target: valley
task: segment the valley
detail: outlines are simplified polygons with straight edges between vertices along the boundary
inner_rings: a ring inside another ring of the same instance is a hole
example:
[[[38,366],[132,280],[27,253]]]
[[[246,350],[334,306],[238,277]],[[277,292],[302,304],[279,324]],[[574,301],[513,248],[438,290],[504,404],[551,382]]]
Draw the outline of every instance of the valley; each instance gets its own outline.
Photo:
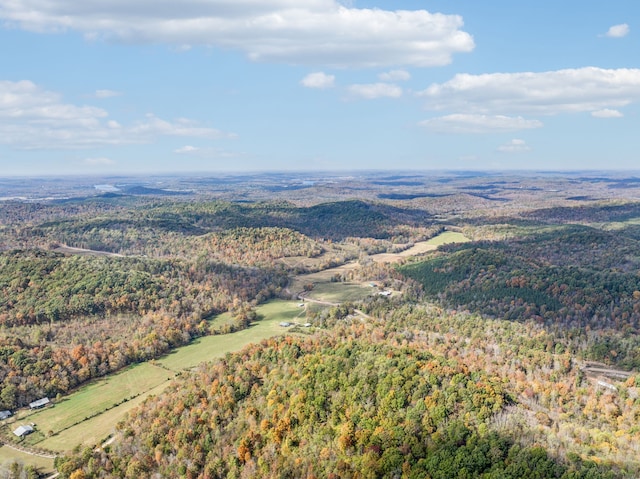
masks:
[[[255,189],[256,202],[233,203],[225,200],[117,195],[39,204],[5,203],[0,228],[0,286],[6,298],[0,305],[0,372],[3,376],[0,400],[14,415],[0,424],[2,442],[51,458],[14,453],[22,466],[43,475],[57,470],[64,477],[99,474],[96,467],[118,467],[118,477],[143,477],[155,470],[167,475],[206,474],[216,478],[260,469],[266,478],[283,468],[298,476],[332,470],[339,478],[367,469],[371,478],[404,470],[434,476],[455,455],[450,446],[464,441],[469,450],[497,447],[493,465],[466,458],[477,475],[491,467],[514,471],[544,451],[544,464],[557,477],[632,477],[640,468],[633,452],[640,442],[634,420],[640,412],[639,352],[640,283],[637,276],[640,209],[632,199],[584,200],[548,198],[547,177],[509,179],[539,188],[498,188],[492,194],[506,199],[488,206],[487,199],[466,195],[488,179],[454,179],[429,188],[433,196],[412,195],[416,179],[386,200],[387,183],[371,179],[364,199],[339,199],[345,190],[332,184],[334,202],[312,202],[314,188],[327,193],[327,185],[284,191],[267,203]],[[441,378],[412,392],[408,373],[373,379],[379,386],[369,405],[362,410],[349,396],[352,379],[319,379],[311,391],[302,379],[317,372],[295,372],[308,361],[342,361],[328,352],[352,350],[364,353],[361,361],[383,362],[380,351],[389,357],[423,357],[424,365],[405,363],[401,368],[436,368]],[[193,415],[241,414],[248,422],[209,421],[196,440],[208,451],[216,443],[226,455],[205,461],[192,456],[193,472],[179,468],[174,455],[193,455],[190,441],[167,443],[149,429],[155,423],[146,415],[166,415],[168,407],[184,408],[183,419],[161,434],[176,435]],[[225,388],[196,392],[194,377],[209,381],[240,357],[249,358],[250,369],[214,379]],[[421,416],[420,442],[412,445],[400,430],[381,438],[372,433]],[[553,180],[575,189],[603,188],[603,184],[573,177]],[[390,380],[405,392],[394,409],[384,401]],[[48,396],[53,404],[37,412],[23,409],[30,401]],[[295,391],[306,391],[308,409],[293,408]],[[303,459],[312,444],[322,461],[314,466]],[[36,431],[15,439],[13,429],[30,423]],[[15,458],[8,446],[0,448],[0,461]],[[300,425],[277,425],[278,413]],[[156,453],[147,449],[149,434],[155,437]],[[312,390],[326,399],[308,402]],[[287,362],[294,350],[302,363]]]

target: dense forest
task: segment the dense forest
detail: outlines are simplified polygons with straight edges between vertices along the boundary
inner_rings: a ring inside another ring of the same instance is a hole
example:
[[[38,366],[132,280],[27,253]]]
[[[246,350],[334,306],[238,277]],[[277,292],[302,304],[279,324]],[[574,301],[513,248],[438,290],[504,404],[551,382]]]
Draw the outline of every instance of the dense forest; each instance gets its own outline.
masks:
[[[543,324],[573,344],[587,342],[589,346],[586,355],[591,359],[616,363],[629,367],[640,367],[640,353],[637,332],[640,327],[640,277],[638,273],[640,242],[632,235],[626,235],[625,230],[610,232],[591,227],[574,225],[502,241],[480,242],[442,247],[438,254],[424,261],[403,266],[400,272],[420,282],[427,297],[453,308],[462,308],[488,316],[517,321],[531,320]]]
[[[96,452],[90,449],[77,456],[57,461],[63,477],[114,477],[131,478],[160,477],[245,478],[254,477],[277,478],[372,478],[381,477],[436,478],[469,477],[502,478],[603,478],[616,476],[593,463],[575,460],[566,463],[550,456],[542,447],[524,447],[492,430],[488,420],[512,401],[499,380],[479,371],[470,372],[463,362],[434,356],[423,348],[396,344],[391,340],[371,338],[371,332],[355,329],[307,340],[289,338],[261,343],[212,365],[204,365],[192,376],[176,385],[165,395],[155,398],[118,425],[120,439],[110,449]]]
[[[370,203],[357,200],[334,203],[324,203],[307,207],[299,207],[286,202],[235,203],[221,201],[192,203],[168,201],[164,202],[139,205],[125,209],[121,207],[112,212],[113,206],[106,207],[103,214],[94,214],[100,211],[97,205],[88,210],[93,214],[83,213],[62,219],[39,222],[14,228],[12,241],[17,241],[18,245],[39,243],[45,245],[57,242],[65,245],[116,253],[157,255],[163,248],[172,247],[174,241],[184,241],[209,233],[217,233],[240,228],[285,228],[315,239],[338,241],[351,237],[390,239],[397,243],[407,242],[410,235],[419,236],[433,232],[429,228],[433,223],[429,214],[419,209],[395,207],[381,203]],[[24,216],[23,208],[19,207],[13,217]],[[52,215],[47,211],[47,218]]]

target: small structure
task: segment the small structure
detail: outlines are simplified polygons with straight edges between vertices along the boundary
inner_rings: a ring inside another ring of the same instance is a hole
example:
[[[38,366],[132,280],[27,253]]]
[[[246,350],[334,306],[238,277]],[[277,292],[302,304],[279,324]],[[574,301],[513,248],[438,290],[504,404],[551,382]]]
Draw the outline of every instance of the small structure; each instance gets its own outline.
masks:
[[[50,400],[46,397],[30,403],[29,406],[32,410],[35,409],[39,409],[44,407],[50,403]]]
[[[597,383],[600,386],[608,389],[613,391],[617,391],[617,387],[616,386],[612,384],[602,380],[598,380]]]
[[[304,327],[306,328],[311,327],[312,324],[310,323],[304,323],[303,326]]]
[[[0,411],[0,420],[3,420],[8,418],[12,416],[12,412],[8,410],[4,410],[6,411]]]
[[[22,425],[15,429],[13,432],[17,437],[23,437],[34,432],[34,430],[32,426],[28,425]]]
[[[289,322],[281,322],[279,325],[282,327],[289,327],[293,324]]]

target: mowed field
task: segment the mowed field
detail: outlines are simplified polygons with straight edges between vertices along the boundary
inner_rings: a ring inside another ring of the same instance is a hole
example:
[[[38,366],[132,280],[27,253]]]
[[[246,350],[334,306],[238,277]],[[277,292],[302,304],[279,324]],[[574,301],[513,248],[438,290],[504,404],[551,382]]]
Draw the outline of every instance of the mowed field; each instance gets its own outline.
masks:
[[[132,399],[171,379],[175,374],[148,362],[129,367],[123,371],[92,382],[56,403],[54,407],[49,407],[35,413],[25,416],[22,421],[35,424],[37,432],[26,437],[25,443],[32,444],[42,441],[43,437],[61,433],[73,426],[115,407],[124,401]]]
[[[124,418],[127,412],[141,404],[145,399],[151,395],[158,395],[169,385],[171,381],[166,380],[154,388],[138,396],[100,414],[88,420],[77,424],[65,430],[61,433],[47,438],[36,446],[53,451],[64,452],[71,450],[76,445],[99,445],[104,441],[114,432],[116,424]]]
[[[416,243],[410,248],[398,253],[384,253],[370,256],[373,260],[379,263],[395,263],[407,258],[418,256],[433,250],[437,249],[438,246],[451,243],[462,243],[470,241],[470,240],[460,232],[446,231],[426,241]]]
[[[339,304],[343,302],[353,302],[363,300],[375,292],[371,286],[354,283],[330,282],[319,282],[314,284],[314,289],[305,294],[305,299],[315,300],[317,301],[335,304]]]
[[[286,331],[278,324],[283,321],[294,321],[299,317],[304,317],[304,311],[297,306],[298,302],[275,300],[260,306],[256,308],[257,314],[263,318],[246,329],[231,334],[201,337],[190,344],[174,351],[158,360],[158,364],[175,371],[189,369],[203,362],[221,358],[227,353],[236,351],[248,344],[258,342],[264,339],[280,334]]]

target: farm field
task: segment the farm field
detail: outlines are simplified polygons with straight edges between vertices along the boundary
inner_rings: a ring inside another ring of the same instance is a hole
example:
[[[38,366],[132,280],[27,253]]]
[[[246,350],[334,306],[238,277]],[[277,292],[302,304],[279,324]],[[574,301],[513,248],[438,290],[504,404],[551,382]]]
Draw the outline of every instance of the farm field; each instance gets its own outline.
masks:
[[[38,446],[51,451],[66,452],[72,449],[77,445],[98,445],[112,434],[118,421],[122,420],[126,413],[143,403],[146,398],[152,395],[160,394],[172,381],[166,380],[154,388],[138,396],[87,420],[73,426],[65,430],[61,433],[44,439]]]
[[[236,351],[248,344],[280,334],[285,330],[278,324],[283,321],[293,321],[298,315],[302,314],[302,310],[298,307],[296,302],[276,300],[260,306],[256,308],[257,313],[264,318],[246,329],[227,335],[218,335],[202,337],[190,344],[178,349],[158,360],[159,364],[174,371],[178,371],[191,368],[202,362],[209,361],[219,358],[230,352]]]
[[[373,289],[369,286],[353,283],[331,282],[315,283],[313,290],[305,294],[305,298],[312,300],[329,303],[338,303],[352,301],[360,301],[373,294]]]
[[[398,253],[383,253],[370,256],[376,263],[396,263],[404,259],[421,255],[430,251],[436,250],[438,246],[453,243],[462,243],[470,241],[470,240],[460,232],[446,231],[426,241],[415,243],[412,247]]]
[[[450,231],[446,231],[442,233],[421,244],[433,246],[438,246],[446,244],[455,243],[464,243],[471,241],[463,234],[458,232]],[[417,243],[416,246],[404,252],[406,255],[417,254],[417,251],[411,251],[415,248],[419,246]]]
[[[143,363],[129,368],[117,374],[93,382],[77,391],[70,396],[56,403],[54,407],[49,407],[23,418],[23,421],[34,422],[39,433],[47,435],[57,434],[74,425],[103,412],[126,400],[134,398],[146,392],[171,378],[174,373],[149,363]],[[32,444],[37,438],[38,434],[33,434],[26,441]]]

